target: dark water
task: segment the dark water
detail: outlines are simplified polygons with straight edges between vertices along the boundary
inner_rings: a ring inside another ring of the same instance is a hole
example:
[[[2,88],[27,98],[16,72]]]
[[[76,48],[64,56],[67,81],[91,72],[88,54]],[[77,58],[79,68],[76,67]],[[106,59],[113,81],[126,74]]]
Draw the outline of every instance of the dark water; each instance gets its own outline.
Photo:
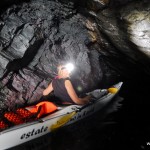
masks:
[[[112,103],[103,110],[90,117],[72,125],[63,128],[52,133],[32,141],[11,149],[12,150],[72,150],[113,150],[117,149],[122,150],[150,150],[150,122],[149,124],[150,116],[149,118],[150,112],[150,106],[149,102],[150,88],[145,85],[149,85],[149,81],[142,80],[137,82],[125,81],[119,94],[119,96],[114,99]]]

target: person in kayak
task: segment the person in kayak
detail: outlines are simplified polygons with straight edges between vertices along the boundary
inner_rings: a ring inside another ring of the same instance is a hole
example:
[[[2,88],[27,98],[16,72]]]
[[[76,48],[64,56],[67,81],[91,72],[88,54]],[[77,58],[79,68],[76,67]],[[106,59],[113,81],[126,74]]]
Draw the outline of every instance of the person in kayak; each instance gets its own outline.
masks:
[[[71,64],[66,64],[68,65],[59,65],[58,68],[58,74],[57,78],[53,79],[51,83],[49,85],[43,92],[43,96],[45,96],[52,92],[53,91],[54,91],[54,95],[59,99],[62,104],[77,104],[81,105],[86,104],[90,101],[91,97],[90,95],[86,96],[82,98],[79,98],[75,91],[73,86],[70,80],[70,74],[72,70],[72,68]]]

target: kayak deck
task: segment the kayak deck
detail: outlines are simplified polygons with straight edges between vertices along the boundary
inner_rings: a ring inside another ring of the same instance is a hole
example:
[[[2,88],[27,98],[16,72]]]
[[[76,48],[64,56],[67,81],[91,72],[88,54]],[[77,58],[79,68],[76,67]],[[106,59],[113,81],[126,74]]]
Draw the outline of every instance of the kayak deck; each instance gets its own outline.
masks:
[[[0,149],[5,149],[24,143],[28,141],[36,138],[46,134],[53,131],[54,130],[63,126],[65,126],[73,123],[91,115],[97,111],[98,111],[108,104],[111,100],[119,91],[122,85],[122,82],[119,83],[113,86],[114,87],[118,89],[116,93],[109,93],[106,95],[105,95],[99,99],[92,102],[92,103],[82,106],[84,105],[76,105],[62,106],[58,106],[58,110],[44,117],[38,119],[34,121],[25,123],[11,127],[7,129],[0,132]],[[6,141],[10,141],[9,143]]]

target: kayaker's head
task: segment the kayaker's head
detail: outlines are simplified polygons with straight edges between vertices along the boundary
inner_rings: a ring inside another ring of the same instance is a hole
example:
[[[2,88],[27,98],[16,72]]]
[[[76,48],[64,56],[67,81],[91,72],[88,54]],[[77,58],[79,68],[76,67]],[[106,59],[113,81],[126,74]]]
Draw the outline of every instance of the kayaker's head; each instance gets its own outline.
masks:
[[[58,74],[59,78],[66,78],[70,77],[70,75],[74,68],[73,64],[70,63],[66,64],[65,65],[63,64],[59,65],[58,68]]]

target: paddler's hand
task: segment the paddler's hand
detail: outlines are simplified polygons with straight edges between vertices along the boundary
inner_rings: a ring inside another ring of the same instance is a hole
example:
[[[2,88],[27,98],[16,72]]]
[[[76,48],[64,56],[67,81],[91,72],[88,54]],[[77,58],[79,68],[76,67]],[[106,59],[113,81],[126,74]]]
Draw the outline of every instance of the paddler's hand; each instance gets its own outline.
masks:
[[[92,97],[91,95],[87,95],[89,96],[85,96],[84,99],[86,102],[87,103],[89,103],[91,101]]]

